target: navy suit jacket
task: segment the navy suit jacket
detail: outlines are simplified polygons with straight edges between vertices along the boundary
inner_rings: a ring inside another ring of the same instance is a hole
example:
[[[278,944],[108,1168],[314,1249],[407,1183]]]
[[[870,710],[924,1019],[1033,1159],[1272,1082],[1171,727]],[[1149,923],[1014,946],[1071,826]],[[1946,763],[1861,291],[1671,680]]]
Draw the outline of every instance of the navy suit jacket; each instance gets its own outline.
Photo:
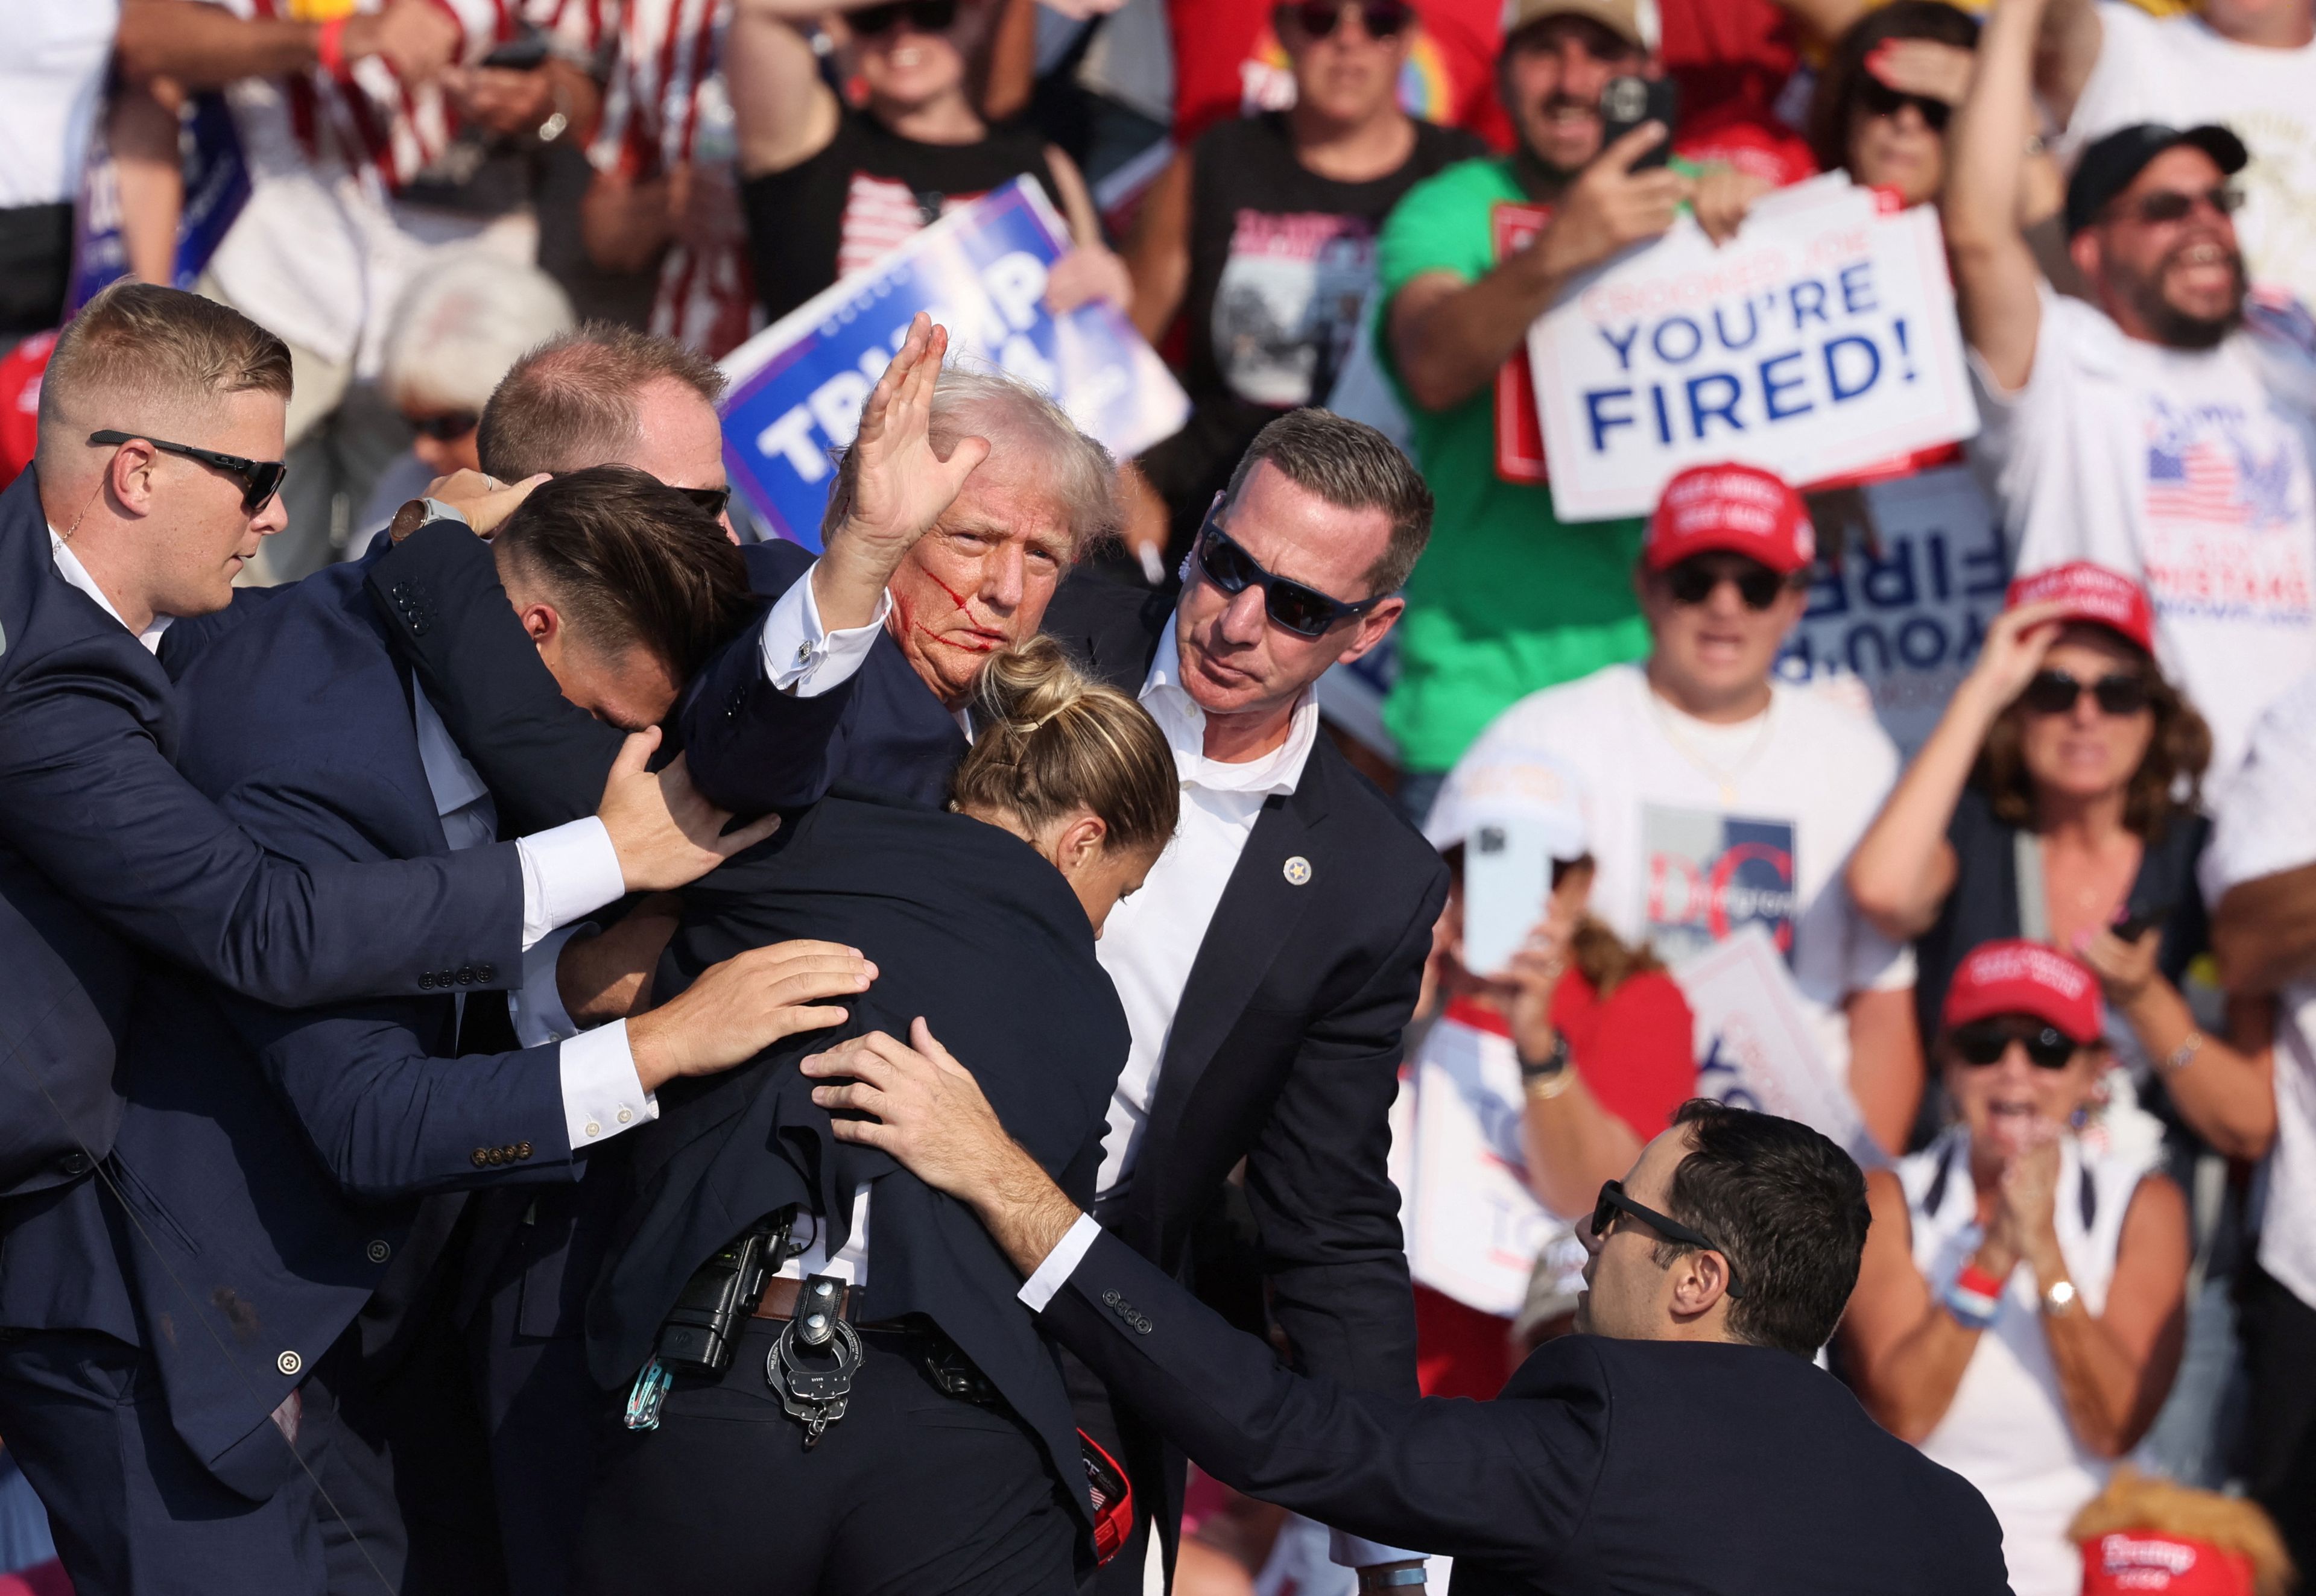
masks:
[[[1359,1392],[1287,1370],[1262,1342],[1236,1331],[1114,1237],[1100,1236],[1043,1315],[1050,1331],[1216,1477],[1244,1492],[1376,1540],[1454,1556],[1456,1596],[1555,1592],[1707,1592],[1733,1596],[2002,1596],[2008,1589],[1999,1523],[1973,1487],[1875,1425],[1846,1387],[1801,1357],[1759,1346],[1564,1336],[1539,1347],[1492,1402]]]
[[[485,1184],[570,1181],[579,1167],[567,1140],[557,1047],[453,1058],[456,998],[438,990],[293,1011],[258,1004],[173,970],[157,973],[140,999],[119,1072],[126,1103],[109,1166],[131,1222],[125,1267],[177,1433],[221,1480],[253,1498],[269,1494],[295,1466],[268,1416],[392,1274],[407,1275],[420,1195]],[[230,819],[279,856],[315,869],[409,858],[457,871],[491,868],[485,848],[450,855],[423,770],[401,671],[361,590],[361,569],[344,565],[310,578],[261,605],[173,626],[164,650],[186,729],[181,771]]]
[[[440,859],[354,864],[298,862],[269,852],[179,774],[180,711],[164,669],[120,623],[56,572],[34,471],[27,469],[0,498],[0,1199],[79,1179],[111,1146],[121,1107],[112,1077],[140,949],[153,952],[246,996],[284,1006],[432,989],[439,979],[468,973],[475,986],[504,987],[520,980],[521,870],[511,845],[463,858],[455,871]],[[278,667],[267,661],[249,685]]]

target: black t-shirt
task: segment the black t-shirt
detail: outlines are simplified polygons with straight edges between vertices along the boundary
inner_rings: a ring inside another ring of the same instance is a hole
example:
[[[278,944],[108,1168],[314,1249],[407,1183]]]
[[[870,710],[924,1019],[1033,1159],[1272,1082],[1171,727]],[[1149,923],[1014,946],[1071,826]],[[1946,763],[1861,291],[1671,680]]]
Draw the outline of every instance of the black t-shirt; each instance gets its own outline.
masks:
[[[746,179],[740,186],[756,287],[769,318],[776,320],[851,271],[869,263],[950,209],[1023,174],[1035,177],[1058,211],[1063,206],[1042,137],[1029,129],[1002,126],[971,145],[931,144],[903,137],[867,114],[847,109],[829,146],[794,167]]]

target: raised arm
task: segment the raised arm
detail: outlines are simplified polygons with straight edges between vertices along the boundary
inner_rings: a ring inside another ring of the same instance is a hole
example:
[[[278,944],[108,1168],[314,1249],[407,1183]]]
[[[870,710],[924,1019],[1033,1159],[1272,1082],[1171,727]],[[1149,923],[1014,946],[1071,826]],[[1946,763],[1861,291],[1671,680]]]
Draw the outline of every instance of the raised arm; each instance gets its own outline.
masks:
[[[2039,99],[2062,129],[2071,121],[2074,109],[2098,61],[2104,44],[2104,26],[2094,0],[2047,0],[2036,55],[2035,82]]]
[[[320,50],[326,24],[273,16],[244,18],[206,0],[123,0],[115,49],[123,74],[134,84],[163,76],[189,90],[220,88],[240,78],[283,76],[321,65]],[[414,86],[455,60],[463,42],[463,29],[451,12],[430,0],[390,0],[379,11],[346,15],[339,37],[338,51],[347,62],[382,56],[404,84]]]
[[[2032,72],[2045,0],[2000,0],[1981,35],[1975,78],[1951,126],[1947,140],[1947,173],[1940,214],[1955,279],[1963,332],[1997,384],[2009,392],[2024,387],[2032,372],[2041,319],[2039,272],[2018,222],[2024,154],[2033,126]]]
[[[834,95],[821,78],[818,60],[804,31],[806,22],[830,7],[805,0],[739,0],[725,42],[725,74],[734,112],[738,173],[744,178],[790,169],[825,148],[835,137],[842,111]]]
[[[1177,154],[1141,203],[1125,253],[1135,289],[1131,317],[1145,339],[1155,344],[1162,339],[1181,307],[1190,272],[1189,237],[1194,155],[1187,149]]]

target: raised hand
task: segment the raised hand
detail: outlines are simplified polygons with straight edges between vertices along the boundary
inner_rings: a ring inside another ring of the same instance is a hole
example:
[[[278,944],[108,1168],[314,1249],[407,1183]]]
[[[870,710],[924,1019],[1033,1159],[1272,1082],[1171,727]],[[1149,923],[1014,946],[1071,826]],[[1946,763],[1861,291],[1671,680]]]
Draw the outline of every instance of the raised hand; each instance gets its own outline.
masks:
[[[379,11],[349,15],[341,47],[349,60],[374,55],[384,58],[405,86],[416,87],[455,60],[464,40],[460,24],[450,11],[432,0],[392,0]]]
[[[822,1000],[851,997],[867,989],[876,978],[877,968],[856,949],[821,941],[789,941],[748,951],[705,971],[690,987],[663,1006],[628,1022],[628,1037],[638,1077],[646,1091],[655,1091],[671,1078],[715,1073],[736,1066],[789,1035],[841,1024],[849,1016],[847,1009]]]
[[[2026,605],[2000,614],[1989,626],[1980,653],[1964,686],[1979,696],[1989,714],[1997,713],[2024,691],[2062,630],[2061,621],[2068,607],[2064,601],[2053,600]]]
[[[552,478],[544,472],[507,485],[478,471],[463,469],[430,483],[426,496],[459,510],[476,534],[488,540],[513,510],[539,486]],[[396,531],[393,535],[397,542],[408,533]]]
[[[1869,53],[1864,66],[1874,77],[1892,89],[1958,106],[1967,94],[1977,66],[1973,50],[1929,39],[1893,39],[1883,41]]]
[[[769,815],[727,835],[723,832],[731,813],[710,803],[691,783],[682,757],[655,774],[646,765],[661,737],[657,726],[628,735],[610,773],[598,812],[610,836],[628,891],[669,891],[699,878],[728,858],[773,834],[780,823],[778,815]]]
[[[971,473],[989,455],[989,441],[975,436],[959,439],[946,457],[936,451],[929,436],[930,410],[948,345],[948,332],[922,312],[912,322],[904,342],[865,403],[851,460],[851,498],[842,521],[830,534],[813,574],[813,597],[825,627],[837,631],[868,624],[876,616],[880,595],[903,559],[953,503]]]
[[[1554,219],[1529,247],[1541,253],[1545,268],[1555,278],[1564,278],[1598,264],[1632,244],[1661,235],[1671,225],[1690,188],[1687,179],[1666,166],[1635,172],[1635,163],[1670,135],[1661,123],[1651,120],[1629,131],[1601,153],[1570,186]]]

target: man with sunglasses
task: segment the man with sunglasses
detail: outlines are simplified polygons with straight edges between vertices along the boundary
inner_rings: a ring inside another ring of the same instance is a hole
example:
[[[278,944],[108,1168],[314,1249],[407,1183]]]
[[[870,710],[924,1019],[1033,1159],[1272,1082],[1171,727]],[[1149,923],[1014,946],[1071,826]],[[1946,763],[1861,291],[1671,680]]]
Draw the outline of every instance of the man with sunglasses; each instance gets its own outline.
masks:
[[[1843,865],[1898,775],[1897,751],[1862,705],[1839,687],[1780,681],[1774,664],[1806,606],[1815,538],[1805,504],[1786,483],[1750,466],[1693,467],[1669,483],[1649,525],[1635,578],[1652,645],[1642,665],[1616,665],[1525,698],[1493,722],[1465,758],[1475,764],[1502,746],[1547,749],[1570,762],[1588,785],[1597,868],[1592,909],[1626,942],[1645,943],[1671,965],[1750,926],[1768,933],[1784,959],[1819,1057],[1857,1101],[1869,1130],[1892,1151],[1902,1148],[1921,1087],[1921,1056],[1912,1013],[1913,959],[1910,949],[1876,933],[1857,910],[1843,882]]]
[[[1972,448],[1991,483],[2022,574],[2085,559],[2142,580],[2153,603],[2158,658],[2210,723],[2214,742],[2205,796],[2222,804],[2253,723],[2277,692],[2316,663],[2316,338],[2289,301],[2249,292],[2235,222],[2248,149],[2227,127],[2139,123],[2108,133],[2085,148],[2068,186],[2064,212],[2068,255],[2087,286],[2089,301],[2058,295],[2042,279],[2018,224],[2019,150],[2033,129],[2029,72],[2045,15],[2045,0],[2009,0],[1991,17],[1981,40],[1977,75],[1954,125],[1942,215],[1980,395],[1982,430]]]
[[[1702,1100],[1688,1103],[1622,1179],[1604,1185],[1590,1219],[1577,1334],[1545,1343],[1491,1403],[1356,1388],[1284,1364],[1263,1341],[1234,1329],[1092,1215],[1082,1213],[1003,1132],[966,1067],[930,1038],[924,1052],[873,1033],[803,1062],[819,1103],[870,1115],[837,1121],[837,1135],[884,1149],[926,1182],[970,1205],[1026,1281],[1020,1296],[1058,1340],[1219,1479],[1249,1494],[1371,1535],[1454,1556],[1464,1596],[1554,1592],[1873,1592],[1902,1596],[2007,1592],[2000,1529],[1976,1491],[1870,1421],[1843,1385],[1811,1363],[1848,1303],[1868,1232],[1866,1184],[1855,1163],[1823,1136],[1795,1122]]]

